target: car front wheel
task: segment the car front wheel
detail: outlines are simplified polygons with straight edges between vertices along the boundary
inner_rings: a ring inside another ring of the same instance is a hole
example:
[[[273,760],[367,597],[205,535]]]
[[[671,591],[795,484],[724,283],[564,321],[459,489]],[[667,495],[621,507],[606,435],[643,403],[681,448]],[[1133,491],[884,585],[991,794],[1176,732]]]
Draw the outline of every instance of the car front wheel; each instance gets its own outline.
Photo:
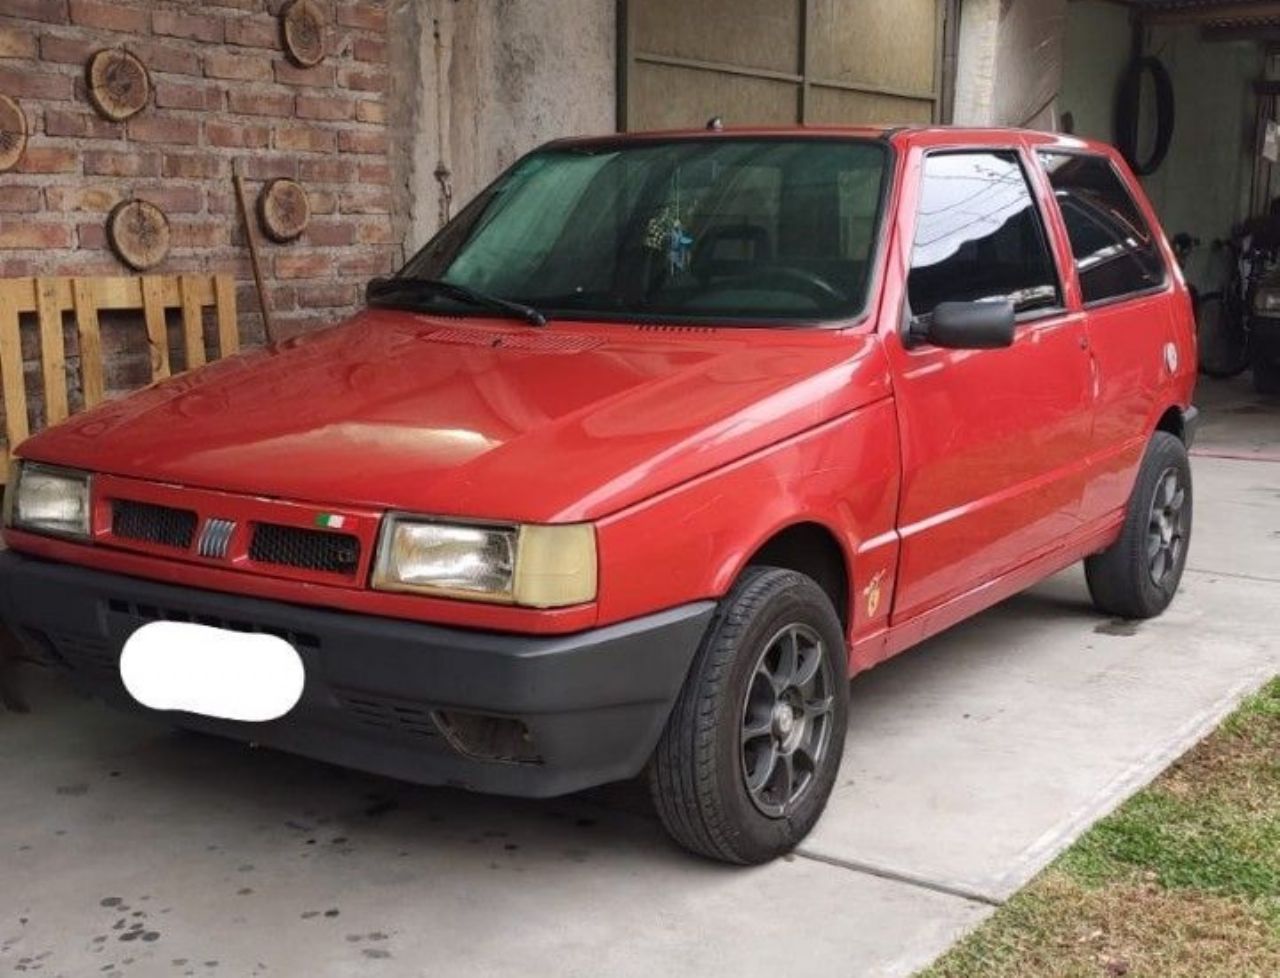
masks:
[[[685,848],[714,859],[737,864],[760,864],[792,850],[810,831],[826,806],[842,758],[848,703],[848,678],[842,626],[829,598],[812,579],[790,570],[751,566],[725,598],[702,643],[648,770],[650,787],[656,809],[669,833]]]

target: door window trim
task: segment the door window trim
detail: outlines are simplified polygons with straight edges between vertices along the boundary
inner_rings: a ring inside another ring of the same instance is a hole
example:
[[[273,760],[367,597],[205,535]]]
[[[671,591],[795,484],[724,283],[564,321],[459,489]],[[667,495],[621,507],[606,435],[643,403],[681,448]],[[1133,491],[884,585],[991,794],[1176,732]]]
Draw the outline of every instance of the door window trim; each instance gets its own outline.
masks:
[[[1088,149],[1035,146],[1031,151],[1036,156],[1036,164],[1043,173],[1051,192],[1053,204],[1063,222],[1064,233],[1066,233],[1066,220],[1052,183],[1052,176],[1041,157],[1051,155],[1084,157],[1103,162],[1108,168],[1146,225],[1148,234],[1155,240],[1157,231],[1164,235],[1159,225],[1153,225],[1135,197],[1123,174],[1107,154]],[[1173,280],[1164,250],[1157,241],[1155,249],[1163,274],[1159,283],[1140,289],[1088,301],[1083,301],[1083,288],[1081,284],[1081,305],[1083,310],[1088,311],[1169,292]],[[1079,284],[1079,272],[1075,265],[1074,251],[1071,251],[1072,269]],[[1068,245],[1071,245],[1068,232]]]

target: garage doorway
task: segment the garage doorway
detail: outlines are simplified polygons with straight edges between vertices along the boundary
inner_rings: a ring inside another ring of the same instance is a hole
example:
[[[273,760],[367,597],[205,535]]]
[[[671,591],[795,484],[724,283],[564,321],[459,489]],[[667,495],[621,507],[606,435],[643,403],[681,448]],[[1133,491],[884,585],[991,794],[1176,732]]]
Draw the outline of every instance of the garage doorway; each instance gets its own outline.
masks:
[[[867,0],[703,0],[619,0],[619,127],[622,131],[692,127],[720,115],[728,125],[833,125],[929,123],[948,120],[956,0],[896,0],[892,4]]]

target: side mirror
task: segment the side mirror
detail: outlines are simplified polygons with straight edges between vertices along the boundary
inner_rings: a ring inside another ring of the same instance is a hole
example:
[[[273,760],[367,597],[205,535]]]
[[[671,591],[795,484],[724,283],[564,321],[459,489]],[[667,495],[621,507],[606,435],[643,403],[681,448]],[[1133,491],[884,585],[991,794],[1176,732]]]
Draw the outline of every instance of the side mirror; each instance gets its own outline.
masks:
[[[913,319],[908,329],[908,341],[911,346],[926,343],[940,347],[958,349],[992,349],[1011,346],[1015,337],[1016,321],[1013,303],[1008,299],[992,301],[954,302],[939,303],[929,317]]]

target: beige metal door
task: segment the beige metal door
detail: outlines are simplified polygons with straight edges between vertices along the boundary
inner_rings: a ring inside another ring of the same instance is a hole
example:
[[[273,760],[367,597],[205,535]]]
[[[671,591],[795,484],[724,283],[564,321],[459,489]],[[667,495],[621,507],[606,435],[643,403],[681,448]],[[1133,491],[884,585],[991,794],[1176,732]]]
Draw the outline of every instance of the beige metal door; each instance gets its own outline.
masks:
[[[729,124],[839,124],[916,123],[944,120],[944,34],[953,0],[624,0],[620,3],[619,128],[631,130],[694,127],[719,114]]]

